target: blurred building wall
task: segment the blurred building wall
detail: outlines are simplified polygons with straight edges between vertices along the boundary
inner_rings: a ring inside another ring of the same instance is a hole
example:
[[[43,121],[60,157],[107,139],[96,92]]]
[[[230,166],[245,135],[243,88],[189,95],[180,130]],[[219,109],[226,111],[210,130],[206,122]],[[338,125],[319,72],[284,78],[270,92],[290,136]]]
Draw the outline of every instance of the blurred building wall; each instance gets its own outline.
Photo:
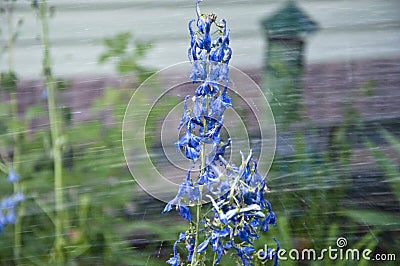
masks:
[[[154,41],[154,46],[144,63],[158,69],[187,60],[186,53],[189,39],[187,31],[187,21],[195,17],[194,0],[173,0],[169,1],[143,0],[128,1],[124,0],[59,0],[49,2],[56,7],[55,17],[50,21],[50,33],[55,74],[73,76],[113,74],[112,65],[97,65],[97,59],[102,50],[102,39],[124,31],[131,31],[138,40]],[[400,15],[400,2],[396,0],[387,0],[383,1],[367,0],[354,1],[348,0],[332,1],[318,0],[296,1],[320,25],[320,32],[308,40],[306,61],[312,63],[350,61],[357,59],[371,59],[400,57]],[[262,67],[266,39],[263,35],[260,23],[262,18],[274,12],[282,5],[283,1],[247,0],[221,0],[215,1],[207,0],[202,3],[202,11],[207,13],[214,12],[221,18],[226,18],[231,29],[231,43],[234,53],[231,64],[240,67]],[[35,77],[40,74],[41,48],[38,36],[40,31],[38,23],[28,1],[17,1],[16,16],[24,19],[24,23],[20,30],[16,50],[16,70],[22,77]],[[6,67],[5,56],[0,58],[0,71]],[[4,43],[6,33],[4,29],[0,41]],[[2,16],[0,23],[1,27],[7,23]]]

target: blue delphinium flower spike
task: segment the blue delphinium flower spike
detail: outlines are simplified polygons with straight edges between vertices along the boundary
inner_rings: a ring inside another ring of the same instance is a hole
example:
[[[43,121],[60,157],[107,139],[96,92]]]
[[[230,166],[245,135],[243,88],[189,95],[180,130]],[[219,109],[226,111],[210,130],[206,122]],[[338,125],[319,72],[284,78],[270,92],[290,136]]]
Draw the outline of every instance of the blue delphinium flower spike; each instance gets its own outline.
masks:
[[[264,197],[264,193],[268,191],[265,179],[257,170],[257,162],[253,157],[251,152],[246,156],[242,153],[242,163],[237,166],[225,160],[225,154],[231,143],[230,139],[223,141],[221,134],[224,122],[224,113],[227,108],[233,107],[231,99],[228,95],[229,75],[229,63],[233,52],[230,46],[229,30],[225,20],[216,21],[216,15],[212,14],[207,15],[200,12],[199,4],[202,0],[196,0],[196,7],[197,18],[190,21],[188,25],[190,38],[190,44],[188,50],[188,57],[191,63],[189,78],[193,83],[200,83],[195,90],[194,95],[185,97],[183,114],[178,129],[184,132],[176,144],[177,150],[194,163],[200,160],[199,173],[191,178],[191,171],[193,167],[187,171],[186,178],[179,187],[177,195],[165,206],[163,213],[171,211],[174,205],[182,217],[192,223],[187,232],[181,233],[174,245],[174,255],[166,262],[171,265],[180,265],[185,263],[177,251],[177,244],[184,240],[187,252],[187,261],[191,263],[204,253],[209,249],[215,254],[214,265],[219,264],[222,255],[228,252],[235,253],[244,265],[252,265],[252,260],[255,253],[254,243],[259,237],[259,232],[267,230],[276,223],[276,217],[271,205]],[[196,222],[192,221],[189,205],[193,203],[202,204],[202,194],[207,196],[211,202],[210,211],[200,218],[198,213]],[[277,252],[269,257],[277,264]],[[205,150],[206,145],[212,146],[211,151]],[[216,26],[217,30],[211,30],[212,26]],[[279,250],[279,243],[276,239],[277,245]]]

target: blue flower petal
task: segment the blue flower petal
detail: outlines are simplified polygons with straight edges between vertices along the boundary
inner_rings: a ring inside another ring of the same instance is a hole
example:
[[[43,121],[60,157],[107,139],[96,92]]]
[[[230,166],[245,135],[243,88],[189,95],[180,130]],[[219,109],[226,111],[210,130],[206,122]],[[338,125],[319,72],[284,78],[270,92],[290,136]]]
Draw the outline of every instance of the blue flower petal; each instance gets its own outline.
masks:
[[[213,234],[214,236],[219,238],[228,236],[230,233],[231,229],[229,227],[225,227],[225,228],[221,230],[216,230],[218,229],[213,230]]]
[[[192,63],[192,67],[190,71],[189,78],[193,83],[204,80],[207,78],[206,62],[202,60],[196,60]]]
[[[179,242],[185,240],[186,238],[186,233],[185,232],[181,232],[179,235],[178,240]]]
[[[176,258],[175,256],[171,258],[167,261],[166,262],[166,263],[171,265],[174,266],[180,266],[178,265],[179,261],[177,256]]]
[[[209,244],[211,238],[210,237],[208,238],[202,243],[198,246],[197,253],[199,253],[204,252],[207,248]]]
[[[5,223],[8,224],[13,224],[15,223],[17,218],[15,212],[15,208],[10,208],[12,209],[9,209],[5,217]]]
[[[7,181],[11,183],[14,183],[19,181],[19,175],[15,172],[13,168],[11,168],[7,177]]]
[[[172,210],[172,203],[170,202],[168,203],[167,204],[163,210],[162,213],[166,213]]]
[[[192,262],[192,260],[194,252],[194,248],[195,240],[193,238],[189,238],[186,242],[185,245],[186,243],[186,247],[188,254],[188,261],[191,262]]]
[[[190,222],[192,221],[191,215],[190,214],[190,210],[186,205],[182,204],[179,207],[179,214],[184,218]]]

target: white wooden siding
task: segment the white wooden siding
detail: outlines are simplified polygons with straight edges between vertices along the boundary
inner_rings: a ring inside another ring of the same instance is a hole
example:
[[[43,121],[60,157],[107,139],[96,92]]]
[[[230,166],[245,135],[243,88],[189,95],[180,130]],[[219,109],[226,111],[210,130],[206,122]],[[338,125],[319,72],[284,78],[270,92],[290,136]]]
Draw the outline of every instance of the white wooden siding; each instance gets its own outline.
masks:
[[[112,65],[97,65],[97,58],[102,50],[102,38],[124,31],[131,31],[137,39],[153,41],[155,45],[144,63],[158,69],[186,60],[186,51],[188,46],[187,21],[195,17],[194,0],[146,0],[140,1],[104,0],[58,0],[48,2],[57,9],[54,19],[50,21],[50,29],[54,67],[55,73],[62,75],[96,75],[113,73]],[[320,25],[320,31],[308,38],[307,49],[307,62],[346,61],[356,59],[366,59],[386,57],[400,57],[400,0],[361,0],[357,1],[347,0],[330,1],[324,0],[297,1],[305,12]],[[264,60],[265,39],[260,24],[260,20],[275,11],[285,3],[283,1],[247,0],[205,0],[202,5],[203,12],[215,12],[219,18],[225,18],[231,30],[231,45],[234,51],[232,64],[239,67],[260,67]],[[16,16],[25,18],[21,30],[15,51],[16,71],[25,77],[35,77],[40,73],[41,47],[38,39],[39,27],[37,20],[27,1],[17,1]],[[6,32],[4,28],[6,22],[3,15],[0,22],[3,31],[0,37],[0,42],[4,44]],[[7,68],[4,54],[0,59],[0,70]]]

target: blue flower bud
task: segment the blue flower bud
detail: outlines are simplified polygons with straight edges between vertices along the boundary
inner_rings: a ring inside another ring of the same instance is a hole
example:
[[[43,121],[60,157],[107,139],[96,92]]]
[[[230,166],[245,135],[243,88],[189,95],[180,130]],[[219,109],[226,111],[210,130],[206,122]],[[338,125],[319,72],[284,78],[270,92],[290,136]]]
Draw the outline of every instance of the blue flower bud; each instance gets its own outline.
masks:
[[[19,181],[19,176],[14,170],[11,166],[10,169],[9,173],[7,177],[7,181],[11,183],[14,183]]]

